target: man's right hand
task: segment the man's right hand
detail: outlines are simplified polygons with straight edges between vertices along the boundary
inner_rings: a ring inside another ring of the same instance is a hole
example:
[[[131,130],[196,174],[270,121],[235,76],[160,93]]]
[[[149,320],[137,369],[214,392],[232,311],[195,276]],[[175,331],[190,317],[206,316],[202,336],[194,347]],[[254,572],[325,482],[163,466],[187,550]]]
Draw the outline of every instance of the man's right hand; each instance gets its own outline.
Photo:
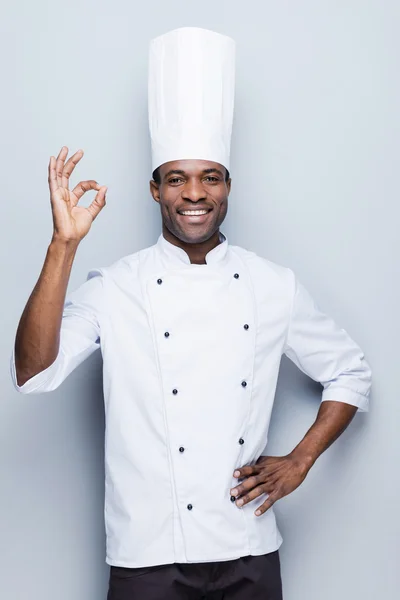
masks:
[[[65,163],[69,148],[63,146],[57,158],[50,156],[48,183],[49,182],[51,205],[52,209],[54,230],[52,240],[78,243],[87,235],[93,221],[105,205],[106,186],[101,186],[94,180],[80,181],[71,192],[69,188],[69,179],[75,167],[83,156],[83,150],[79,150]],[[99,190],[90,206],[86,207],[76,206],[84,193],[92,189]]]

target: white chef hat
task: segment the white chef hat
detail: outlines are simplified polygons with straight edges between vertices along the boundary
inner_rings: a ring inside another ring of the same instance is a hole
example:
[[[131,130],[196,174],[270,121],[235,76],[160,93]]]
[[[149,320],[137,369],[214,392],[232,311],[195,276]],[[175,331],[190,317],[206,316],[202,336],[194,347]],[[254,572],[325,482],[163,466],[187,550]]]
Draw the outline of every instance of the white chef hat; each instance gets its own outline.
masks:
[[[171,31],[152,40],[150,44],[148,94],[149,121],[152,152],[152,170],[169,161],[187,159],[200,159],[218,162],[229,169],[230,146],[234,104],[235,66],[235,43],[233,39],[212,31],[193,27],[183,27]]]

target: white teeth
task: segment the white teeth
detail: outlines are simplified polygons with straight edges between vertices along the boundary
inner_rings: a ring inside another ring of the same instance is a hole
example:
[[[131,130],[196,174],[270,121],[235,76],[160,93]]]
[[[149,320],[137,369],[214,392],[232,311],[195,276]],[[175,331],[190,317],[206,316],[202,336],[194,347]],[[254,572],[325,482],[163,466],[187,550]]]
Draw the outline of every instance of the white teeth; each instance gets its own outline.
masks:
[[[198,215],[202,215],[207,214],[208,211],[206,210],[189,210],[185,211],[181,211],[181,214],[184,215],[189,216]]]

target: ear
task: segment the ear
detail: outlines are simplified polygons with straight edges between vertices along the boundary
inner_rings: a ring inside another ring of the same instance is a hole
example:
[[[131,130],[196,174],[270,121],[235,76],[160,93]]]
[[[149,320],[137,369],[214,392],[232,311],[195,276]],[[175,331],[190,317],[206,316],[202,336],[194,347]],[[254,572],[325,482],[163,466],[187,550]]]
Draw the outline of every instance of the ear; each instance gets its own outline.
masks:
[[[154,180],[150,180],[150,191],[152,196],[155,201],[159,203],[160,199],[160,193],[159,186]]]
[[[226,183],[228,191],[228,195],[230,194],[231,188],[231,182],[232,182],[231,178],[229,178]]]

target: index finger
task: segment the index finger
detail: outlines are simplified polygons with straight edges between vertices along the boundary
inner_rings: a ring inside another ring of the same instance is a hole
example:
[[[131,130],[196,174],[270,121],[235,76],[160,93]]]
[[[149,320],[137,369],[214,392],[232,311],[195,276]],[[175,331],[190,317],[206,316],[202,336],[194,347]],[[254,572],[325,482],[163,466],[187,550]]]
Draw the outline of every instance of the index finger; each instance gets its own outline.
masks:
[[[250,475],[258,473],[258,469],[254,466],[252,466],[248,465],[241,468],[235,469],[233,475],[235,478],[239,478],[246,477]]]
[[[87,192],[91,190],[96,190],[100,191],[101,187],[97,181],[93,180],[86,180],[78,183],[70,193],[75,198],[71,198],[72,205],[75,206],[83,195]]]

